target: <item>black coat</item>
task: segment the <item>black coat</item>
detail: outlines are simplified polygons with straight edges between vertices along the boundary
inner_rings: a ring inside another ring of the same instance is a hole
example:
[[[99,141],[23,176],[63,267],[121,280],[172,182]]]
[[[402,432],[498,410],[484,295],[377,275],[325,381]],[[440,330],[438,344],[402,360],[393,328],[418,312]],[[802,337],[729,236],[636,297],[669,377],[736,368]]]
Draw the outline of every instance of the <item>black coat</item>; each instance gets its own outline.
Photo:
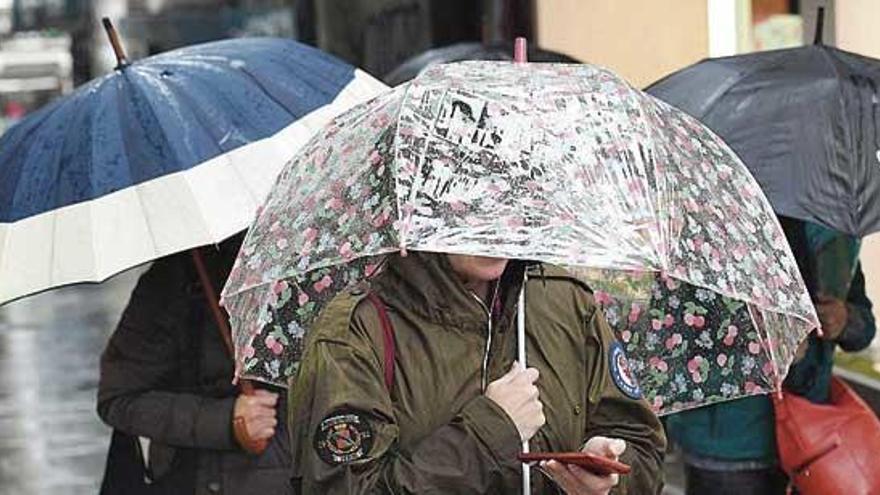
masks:
[[[136,435],[150,438],[149,467],[154,481],[148,493],[243,494],[272,494],[289,492],[291,458],[285,419],[286,396],[280,396],[276,434],[265,452],[258,456],[248,454],[237,445],[232,430],[233,406],[239,391],[231,384],[233,365],[213,321],[189,254],[185,252],[158,260],[140,279],[101,360],[101,373],[98,395],[98,413],[104,421],[115,429],[102,491],[105,495],[137,493],[130,483],[143,484],[131,466],[140,467],[140,463],[132,463]],[[215,275],[215,289],[219,290],[228,273],[239,242],[229,241],[205,257],[209,272]]]

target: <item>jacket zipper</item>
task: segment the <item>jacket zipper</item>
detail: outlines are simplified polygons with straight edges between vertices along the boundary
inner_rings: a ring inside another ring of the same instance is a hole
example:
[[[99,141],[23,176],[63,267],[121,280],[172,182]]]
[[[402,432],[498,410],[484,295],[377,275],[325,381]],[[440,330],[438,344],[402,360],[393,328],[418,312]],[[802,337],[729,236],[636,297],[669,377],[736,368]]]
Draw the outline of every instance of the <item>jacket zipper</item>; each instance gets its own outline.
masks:
[[[487,315],[487,334],[481,369],[481,391],[484,393],[488,385],[488,364],[492,341],[493,328],[492,321],[492,314],[490,310],[482,300],[477,295],[472,293],[472,295]],[[498,291],[498,286],[496,282],[490,307],[494,307]]]

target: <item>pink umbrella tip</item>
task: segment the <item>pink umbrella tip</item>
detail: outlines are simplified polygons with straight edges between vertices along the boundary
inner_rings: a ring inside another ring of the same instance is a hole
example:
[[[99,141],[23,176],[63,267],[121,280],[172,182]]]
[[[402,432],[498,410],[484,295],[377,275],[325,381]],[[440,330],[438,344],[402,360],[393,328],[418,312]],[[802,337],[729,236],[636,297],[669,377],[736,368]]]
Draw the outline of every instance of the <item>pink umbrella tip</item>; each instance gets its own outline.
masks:
[[[514,50],[514,61],[518,63],[527,63],[527,42],[525,37],[518,37],[515,39]]]

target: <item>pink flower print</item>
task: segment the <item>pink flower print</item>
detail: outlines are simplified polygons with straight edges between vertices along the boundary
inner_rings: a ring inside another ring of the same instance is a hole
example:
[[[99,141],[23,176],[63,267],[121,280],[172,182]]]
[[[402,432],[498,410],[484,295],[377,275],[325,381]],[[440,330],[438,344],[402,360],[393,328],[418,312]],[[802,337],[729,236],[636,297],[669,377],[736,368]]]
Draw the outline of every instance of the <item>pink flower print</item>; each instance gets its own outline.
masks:
[[[288,287],[288,283],[284,280],[278,280],[273,283],[272,287],[272,291],[277,295],[279,295]]]
[[[673,325],[674,323],[674,317],[670,314],[666,314],[663,324],[665,325],[663,326],[669,327]]]
[[[264,342],[266,347],[274,352],[274,348],[278,343],[276,339],[271,335],[270,335],[265,338]]]
[[[751,354],[757,354],[760,352],[761,348],[760,344],[756,342],[750,342],[748,345],[748,349]]]
[[[731,346],[734,344],[736,335],[735,333],[731,334],[732,333],[727,333],[723,340],[723,343],[727,346]]]
[[[650,358],[649,363],[652,367],[656,368],[659,371],[664,373],[668,371],[668,364],[663,360],[655,356]]]
[[[658,411],[663,407],[664,403],[664,397],[659,395],[655,396],[652,403],[652,407],[654,411]]]
[[[724,367],[728,360],[728,358],[726,354],[722,353],[716,356],[716,360],[717,364],[721,367]]]
[[[631,323],[637,322],[641,312],[641,308],[637,303],[633,303],[627,320]]]
[[[281,227],[280,221],[274,221],[269,228],[269,231],[273,233],[277,232]]]
[[[693,323],[696,328],[703,328],[705,324],[705,320],[704,316],[700,315],[698,315],[693,317]]]
[[[604,291],[598,290],[594,292],[594,300],[599,304],[605,306],[610,304],[614,301],[609,294]]]
[[[677,281],[676,280],[671,278],[667,278],[665,281],[666,286],[668,290],[675,290],[677,289],[679,285]],[[683,269],[682,267],[682,271],[683,273]]]
[[[283,345],[279,342],[276,341],[273,346],[270,347],[271,352],[277,356],[281,354],[282,353],[284,349]]]
[[[621,334],[621,340],[626,343],[630,342],[632,334],[630,330],[624,330]]]
[[[276,240],[276,246],[279,250],[283,250],[287,248],[288,247],[288,243],[287,239],[282,237]]]
[[[665,347],[669,350],[674,349],[677,345],[681,344],[683,340],[681,334],[676,333],[666,339],[665,343]]]
[[[737,244],[732,251],[734,256],[736,260],[742,260],[748,254],[748,250],[744,244]]]
[[[464,203],[460,201],[456,200],[451,202],[450,202],[449,206],[452,211],[459,214],[464,212],[466,211],[466,207]]]
[[[760,387],[755,384],[754,382],[750,381],[746,381],[744,385],[744,389],[747,394],[751,394],[760,392]]]
[[[337,249],[344,260],[349,260],[353,258],[354,254],[352,250],[350,242],[346,242]]]
[[[308,227],[303,233],[303,235],[307,243],[311,243],[312,242],[316,239],[318,234],[317,230],[311,227]]]
[[[381,163],[382,161],[382,157],[378,150],[375,149],[374,148],[370,154],[369,159],[371,165],[375,166]]]
[[[315,292],[320,294],[322,292],[326,289],[332,286],[333,280],[329,275],[325,275],[325,276],[313,285]]]
[[[525,184],[526,189],[531,193],[533,193],[540,189],[538,183],[532,180],[528,180]]]
[[[688,326],[694,326],[695,322],[695,318],[693,314],[689,313],[686,313],[684,317],[684,323]]]
[[[343,207],[344,205],[343,201],[339,198],[334,196],[334,197],[329,200],[326,204],[326,207],[335,211],[337,211]]]
[[[654,318],[656,319],[652,319],[651,325],[653,330],[658,331],[656,330],[660,330],[663,326],[663,322],[662,322],[658,319]]]
[[[309,298],[308,294],[304,292],[300,292],[297,301],[300,307],[301,306],[302,306],[309,302]]]
[[[688,361],[687,366],[689,372],[693,374],[699,371],[701,363],[704,361],[703,357],[698,355]]]
[[[379,228],[385,225],[390,217],[390,215],[387,210],[380,213],[374,217],[371,223],[374,228]]]
[[[255,349],[253,346],[249,345],[244,347],[242,351],[242,355],[244,359],[250,359],[254,357],[256,353]]]
[[[762,367],[762,371],[765,376],[771,376],[774,374],[774,370],[773,363],[769,361],[766,361]]]

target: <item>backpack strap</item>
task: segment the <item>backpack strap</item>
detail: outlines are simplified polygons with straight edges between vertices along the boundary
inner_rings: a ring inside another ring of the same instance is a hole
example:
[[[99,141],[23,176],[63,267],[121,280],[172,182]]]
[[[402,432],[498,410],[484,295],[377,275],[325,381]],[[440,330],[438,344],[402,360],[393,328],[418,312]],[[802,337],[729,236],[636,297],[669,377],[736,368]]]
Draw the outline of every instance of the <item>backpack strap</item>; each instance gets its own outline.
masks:
[[[375,308],[377,312],[383,332],[383,339],[384,345],[383,349],[385,385],[390,393],[394,382],[395,360],[395,353],[394,330],[384,303],[379,296],[372,292],[367,294],[367,298]]]

